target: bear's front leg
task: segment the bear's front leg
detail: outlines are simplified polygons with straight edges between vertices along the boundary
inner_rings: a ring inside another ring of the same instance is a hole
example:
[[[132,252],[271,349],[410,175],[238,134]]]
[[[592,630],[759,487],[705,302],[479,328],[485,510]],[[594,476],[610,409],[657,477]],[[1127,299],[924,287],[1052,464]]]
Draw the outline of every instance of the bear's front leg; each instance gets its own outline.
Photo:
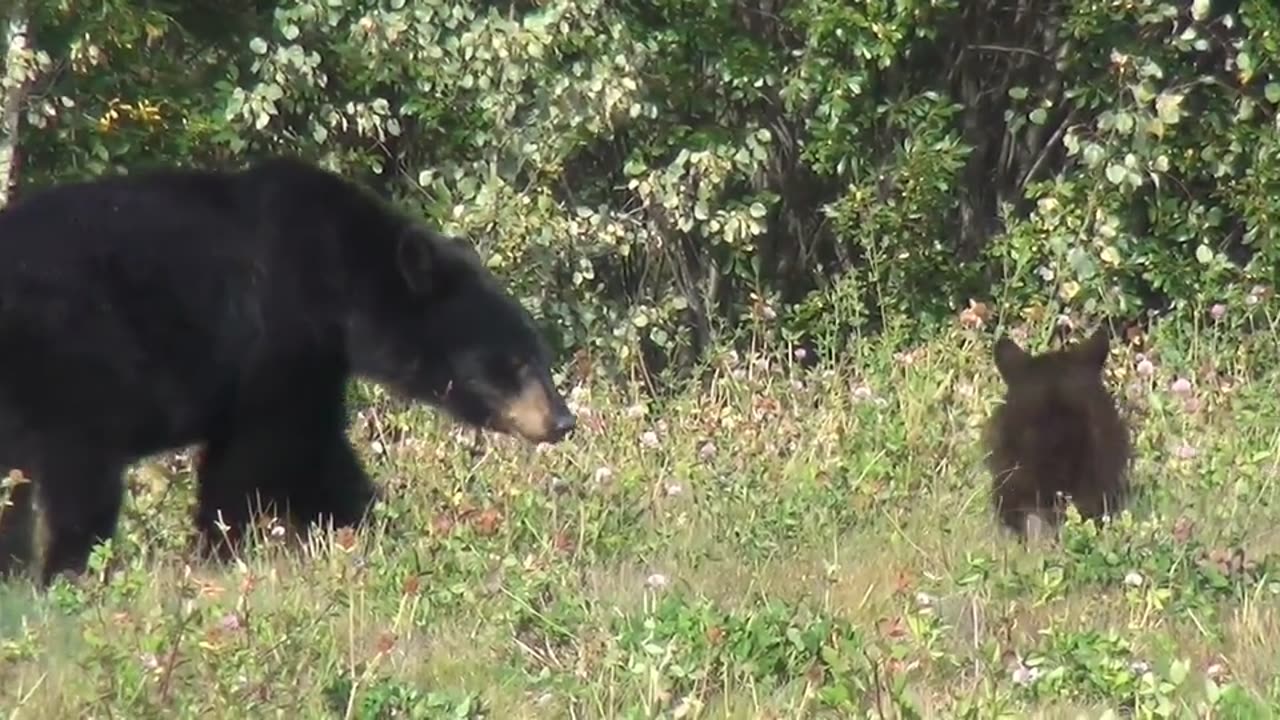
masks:
[[[198,472],[199,494],[196,524],[207,547],[215,548],[218,556],[227,559],[249,526],[254,512],[268,512],[287,518],[300,533],[310,524],[357,527],[378,495],[346,437],[346,412],[339,383],[329,392],[314,391],[277,403],[272,411],[241,418],[230,431],[219,433],[206,445]],[[218,526],[220,510],[222,523],[230,527],[225,534]]]
[[[287,491],[292,520],[302,529],[311,525],[358,528],[363,524],[366,514],[380,496],[360,463],[355,451],[346,436],[344,426],[329,427],[327,434],[315,436],[315,445],[306,453],[313,463],[308,472],[291,475],[292,484]]]

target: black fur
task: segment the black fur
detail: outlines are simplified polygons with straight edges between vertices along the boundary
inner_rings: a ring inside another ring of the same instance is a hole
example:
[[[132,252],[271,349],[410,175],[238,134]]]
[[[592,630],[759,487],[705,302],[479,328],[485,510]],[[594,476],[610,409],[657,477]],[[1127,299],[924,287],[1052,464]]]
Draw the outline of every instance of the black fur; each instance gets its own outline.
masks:
[[[337,525],[356,525],[376,495],[345,436],[344,388],[351,375],[367,377],[446,410],[463,422],[520,434],[532,441],[557,441],[573,428],[573,417],[551,384],[547,349],[525,310],[503,290],[466,245],[416,224],[352,183],[298,161],[278,158],[239,172],[171,170],[66,185],[28,196],[0,214],[0,472],[19,467],[33,479],[51,531],[41,574],[43,583],[60,571],[80,572],[93,543],[113,535],[121,500],[123,468],[139,458],[166,449],[202,443],[196,523],[205,540],[217,544],[216,514],[220,511],[234,542],[246,528],[250,495],[303,523],[329,519]],[[29,489],[0,518],[0,572],[30,561]],[[523,393],[526,423],[514,427],[504,409]]]
[[[1070,498],[1084,518],[1091,519],[1120,511],[1129,494],[1127,474],[1130,450],[1128,430],[1104,384],[1102,375],[1110,344],[1104,328],[1081,344],[1031,357],[1010,339],[1002,337],[995,346],[995,363],[1007,387],[1003,404],[997,408],[986,427],[987,466],[993,477],[992,494],[994,509],[1003,524],[1025,540],[1028,520],[1033,515],[1052,529],[1062,522],[1062,509],[1059,493]]]

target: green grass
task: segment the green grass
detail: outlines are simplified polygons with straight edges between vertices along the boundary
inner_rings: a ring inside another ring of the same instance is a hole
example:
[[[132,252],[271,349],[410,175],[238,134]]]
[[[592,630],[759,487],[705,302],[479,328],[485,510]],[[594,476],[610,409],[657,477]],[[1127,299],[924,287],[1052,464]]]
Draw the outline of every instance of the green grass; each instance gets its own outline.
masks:
[[[1280,587],[1270,555],[1280,543],[1275,485],[1280,478],[1280,401],[1275,334],[1238,338],[1170,326],[1150,340],[1153,375],[1141,375],[1133,349],[1113,350],[1110,382],[1135,430],[1137,496],[1130,510],[1104,528],[1072,522],[1058,545],[1024,549],[999,532],[991,516],[978,431],[1002,389],[989,358],[991,335],[958,330],[901,352],[886,340],[865,340],[838,362],[802,371],[790,357],[719,359],[711,385],[658,402],[590,380],[573,391],[582,430],[564,445],[536,450],[488,435],[479,446],[428,411],[373,398],[351,431],[392,499],[364,533],[333,533],[301,549],[271,534],[230,568],[187,563],[189,470],[154,462],[136,470],[120,533],[95,555],[94,572],[77,584],[61,583],[39,600],[28,584],[0,588],[0,706],[17,718],[733,717],[740,718],[855,717],[1271,717],[1280,704]],[[1191,381],[1187,396],[1171,389],[1178,377]]]

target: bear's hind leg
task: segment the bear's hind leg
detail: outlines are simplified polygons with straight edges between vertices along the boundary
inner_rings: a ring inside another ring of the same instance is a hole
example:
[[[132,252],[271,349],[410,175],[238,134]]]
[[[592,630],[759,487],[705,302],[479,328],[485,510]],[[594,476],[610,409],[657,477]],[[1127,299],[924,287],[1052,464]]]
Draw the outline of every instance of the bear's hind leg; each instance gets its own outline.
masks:
[[[49,535],[42,564],[41,584],[46,586],[60,573],[78,574],[83,573],[93,546],[114,536],[123,497],[123,463],[105,461],[92,453],[85,453],[83,448],[74,446],[51,451],[42,464],[36,483]]]
[[[29,480],[10,488],[6,504],[0,508],[0,580],[19,574],[29,567],[33,559],[35,523],[34,496],[34,483]]]

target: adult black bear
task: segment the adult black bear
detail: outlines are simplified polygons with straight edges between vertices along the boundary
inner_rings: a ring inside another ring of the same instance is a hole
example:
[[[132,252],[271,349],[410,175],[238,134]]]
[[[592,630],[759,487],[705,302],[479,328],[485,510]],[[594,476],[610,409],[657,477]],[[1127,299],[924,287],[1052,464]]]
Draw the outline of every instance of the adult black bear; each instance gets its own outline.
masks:
[[[997,408],[986,427],[987,465],[993,477],[993,504],[1001,522],[1023,539],[1058,525],[1062,519],[1061,496],[1069,497],[1085,519],[1118,512],[1128,495],[1127,473],[1130,450],[1128,431],[1103,383],[1102,373],[1110,347],[1105,327],[1078,345],[1032,357],[1008,337],[1001,337],[995,347],[995,363],[1008,388],[1002,405]]]
[[[38,492],[50,532],[39,581],[45,585],[60,571],[81,572],[93,544],[113,535],[121,502],[123,469],[133,461],[164,449],[201,443],[195,523],[207,544],[219,545],[219,512],[233,544],[247,527],[250,499],[287,510],[295,522],[327,521],[356,526],[376,494],[346,438],[345,384],[352,375],[366,377],[436,406],[466,423],[542,442],[556,442],[573,429],[576,420],[551,382],[548,351],[526,311],[503,290],[466,245],[414,223],[368,192],[329,172],[289,159],[273,159],[241,171],[170,170],[70,184],[34,194],[0,212],[0,467],[20,469],[35,482],[21,487],[0,518],[0,573],[31,560],[31,488]]]

